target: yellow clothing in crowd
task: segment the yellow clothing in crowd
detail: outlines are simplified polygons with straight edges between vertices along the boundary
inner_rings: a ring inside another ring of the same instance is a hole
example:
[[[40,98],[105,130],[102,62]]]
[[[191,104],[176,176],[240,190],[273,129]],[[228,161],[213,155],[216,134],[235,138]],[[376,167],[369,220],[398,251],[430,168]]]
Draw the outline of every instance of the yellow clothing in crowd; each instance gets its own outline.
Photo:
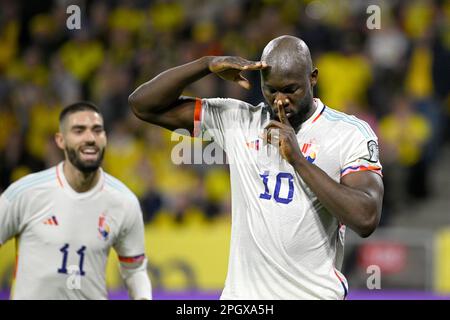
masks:
[[[71,40],[64,44],[60,50],[61,59],[66,69],[79,80],[83,82],[90,76],[92,72],[98,68],[102,64],[104,56],[104,49],[102,45],[99,41],[90,41],[81,43]]]
[[[411,166],[415,164],[419,161],[422,154],[423,146],[429,139],[431,134],[431,128],[429,123],[426,118],[419,114],[411,114],[405,118],[400,119],[393,114],[391,114],[381,119],[379,125],[380,137],[384,144],[388,146],[390,150],[393,150],[395,154],[394,156],[401,165],[407,166]]]
[[[324,103],[337,110],[345,112],[344,107],[350,101],[354,101],[361,104],[365,103],[366,92],[372,79],[370,65],[364,57],[357,55],[346,56],[342,54],[334,52],[324,54],[317,59],[317,67],[319,71],[319,80],[318,85],[322,97],[326,97]]]

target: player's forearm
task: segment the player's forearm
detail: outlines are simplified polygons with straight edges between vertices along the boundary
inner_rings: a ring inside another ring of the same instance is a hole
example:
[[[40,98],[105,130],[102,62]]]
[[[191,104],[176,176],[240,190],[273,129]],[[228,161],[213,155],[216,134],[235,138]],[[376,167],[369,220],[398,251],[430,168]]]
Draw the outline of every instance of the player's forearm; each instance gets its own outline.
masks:
[[[135,300],[152,300],[151,283],[149,277],[145,271],[141,271],[133,274],[129,277],[124,280],[129,293],[130,297]]]
[[[165,111],[174,104],[188,85],[196,81],[210,73],[209,64],[211,57],[204,57],[192,62],[176,67],[170,69],[161,73],[149,81],[139,86],[129,97],[129,104],[138,117],[143,118],[149,114],[156,114]]]
[[[124,263],[120,263],[120,272],[128,291],[131,298],[135,300],[152,300],[152,292],[151,283],[147,273],[147,258],[140,263],[141,264],[131,266],[130,264]]]
[[[361,190],[354,189],[336,182],[332,179],[322,170],[318,167],[310,163],[305,158],[301,158],[295,162],[294,167],[304,181],[315,194],[319,200],[331,214],[332,214],[342,223],[346,225],[356,232],[362,237],[368,237],[375,229],[378,224],[380,209],[376,200],[372,195]]]

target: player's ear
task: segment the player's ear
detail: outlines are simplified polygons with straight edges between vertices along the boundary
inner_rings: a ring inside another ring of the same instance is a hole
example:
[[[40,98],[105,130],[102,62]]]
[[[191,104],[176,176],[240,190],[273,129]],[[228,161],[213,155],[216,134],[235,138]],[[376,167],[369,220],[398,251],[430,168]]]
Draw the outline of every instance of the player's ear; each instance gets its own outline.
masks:
[[[314,68],[310,75],[310,82],[313,87],[316,85],[318,77],[318,69],[316,68]]]
[[[60,148],[62,150],[66,149],[65,148],[65,144],[63,136],[61,132],[57,132],[55,135],[55,141],[59,149]]]

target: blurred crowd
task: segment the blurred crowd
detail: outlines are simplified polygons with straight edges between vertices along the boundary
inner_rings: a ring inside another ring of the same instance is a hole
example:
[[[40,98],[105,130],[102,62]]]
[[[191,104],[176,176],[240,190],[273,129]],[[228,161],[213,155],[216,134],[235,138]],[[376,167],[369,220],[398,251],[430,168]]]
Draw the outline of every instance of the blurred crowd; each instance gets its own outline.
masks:
[[[205,221],[230,215],[230,190],[227,167],[223,165],[174,165],[171,160],[171,151],[176,141],[171,141],[171,132],[139,121],[131,112],[127,102],[128,95],[140,84],[166,69],[206,55],[237,55],[253,60],[259,60],[262,49],[272,38],[284,34],[296,35],[304,39],[310,48],[315,66],[319,69],[319,79],[315,94],[328,106],[357,116],[368,122],[379,136],[386,188],[385,205],[382,223],[387,223],[391,212],[410,199],[425,199],[432,193],[428,174],[443,145],[449,142],[450,102],[450,1],[426,0],[400,1],[370,1],[381,8],[381,28],[372,30],[367,27],[367,1],[349,0],[241,0],[162,0],[68,1],[48,0],[32,1],[0,0],[0,192],[23,175],[52,166],[61,161],[62,155],[53,142],[53,135],[58,129],[58,115],[62,107],[78,100],[91,100],[99,106],[104,116],[109,141],[103,169],[124,182],[140,198],[146,221],[159,222]],[[232,97],[255,103],[262,101],[258,73],[247,74],[254,86],[248,91],[210,75],[190,86],[185,94],[204,97]],[[65,12],[69,4],[78,4],[81,9],[81,30],[68,30],[66,20],[71,15]]]

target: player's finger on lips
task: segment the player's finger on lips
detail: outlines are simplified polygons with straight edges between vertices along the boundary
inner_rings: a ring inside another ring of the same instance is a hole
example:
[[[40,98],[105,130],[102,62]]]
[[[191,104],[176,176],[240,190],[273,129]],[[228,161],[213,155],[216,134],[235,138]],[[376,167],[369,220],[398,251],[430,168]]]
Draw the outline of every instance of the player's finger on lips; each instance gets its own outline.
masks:
[[[286,116],[282,101],[280,100],[279,99],[277,105],[278,109],[278,113],[280,121],[284,124],[286,123]]]

